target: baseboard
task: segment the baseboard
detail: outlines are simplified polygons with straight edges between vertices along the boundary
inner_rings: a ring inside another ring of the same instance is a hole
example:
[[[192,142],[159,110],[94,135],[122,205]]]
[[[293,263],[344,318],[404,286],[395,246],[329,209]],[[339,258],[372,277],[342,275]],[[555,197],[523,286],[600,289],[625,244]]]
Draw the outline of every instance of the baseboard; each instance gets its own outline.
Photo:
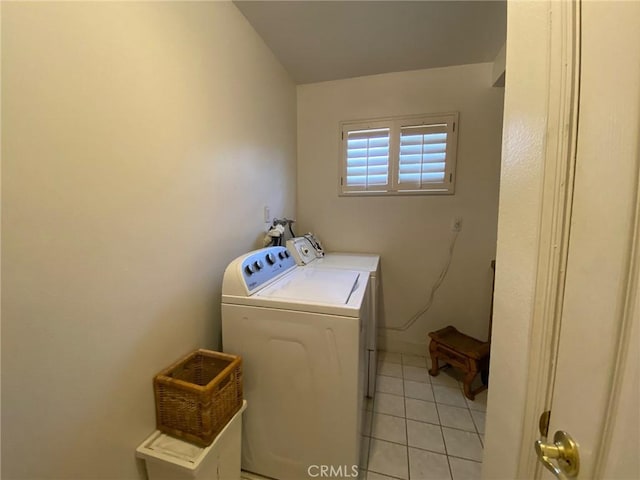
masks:
[[[425,343],[412,342],[380,336],[378,339],[378,349],[390,352],[396,352],[408,354],[419,355],[429,357],[428,344]]]

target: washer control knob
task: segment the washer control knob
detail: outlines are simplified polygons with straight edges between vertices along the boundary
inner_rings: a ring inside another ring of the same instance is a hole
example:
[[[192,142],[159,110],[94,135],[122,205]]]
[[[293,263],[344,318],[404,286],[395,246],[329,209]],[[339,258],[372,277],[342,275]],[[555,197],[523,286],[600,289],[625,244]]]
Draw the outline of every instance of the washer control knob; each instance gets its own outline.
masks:
[[[269,265],[273,265],[276,261],[276,260],[275,256],[271,253],[268,253],[266,256],[266,260]]]
[[[259,271],[260,270],[262,269],[264,265],[262,261],[260,260],[256,260],[258,261],[255,261],[253,265],[254,265],[255,269]]]
[[[251,275],[256,272],[254,265],[250,264],[245,267],[245,271],[247,275]]]
[[[285,250],[284,253],[285,258],[289,258],[290,256],[290,254],[288,250]]]
[[[287,253],[285,249],[284,251],[280,251],[278,254],[279,258],[282,259],[286,258],[285,254]]]

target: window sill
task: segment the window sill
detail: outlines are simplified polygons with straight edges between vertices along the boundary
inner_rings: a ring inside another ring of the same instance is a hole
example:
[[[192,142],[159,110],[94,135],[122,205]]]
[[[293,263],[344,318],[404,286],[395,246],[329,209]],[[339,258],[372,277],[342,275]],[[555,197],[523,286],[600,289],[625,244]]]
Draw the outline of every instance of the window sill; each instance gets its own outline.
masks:
[[[381,196],[415,196],[448,195],[454,195],[456,191],[440,190],[408,190],[406,191],[368,191],[338,192],[338,197],[358,197]]]

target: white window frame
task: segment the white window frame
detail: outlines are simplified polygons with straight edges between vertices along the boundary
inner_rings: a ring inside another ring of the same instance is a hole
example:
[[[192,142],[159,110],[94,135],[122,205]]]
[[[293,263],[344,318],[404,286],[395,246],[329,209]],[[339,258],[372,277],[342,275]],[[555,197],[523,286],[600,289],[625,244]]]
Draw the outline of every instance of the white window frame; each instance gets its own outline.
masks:
[[[459,127],[459,112],[454,112],[437,114],[426,114],[380,118],[368,120],[345,121],[340,123],[340,154],[338,184],[338,196],[410,195],[450,195],[455,193],[455,173],[457,154],[457,142]],[[446,125],[447,141],[445,161],[444,179],[443,183],[429,183],[409,188],[399,183],[400,143],[401,128],[423,125]],[[347,186],[347,140],[349,132],[379,128],[388,128],[390,133],[389,142],[389,150],[388,181],[387,185],[361,186]]]

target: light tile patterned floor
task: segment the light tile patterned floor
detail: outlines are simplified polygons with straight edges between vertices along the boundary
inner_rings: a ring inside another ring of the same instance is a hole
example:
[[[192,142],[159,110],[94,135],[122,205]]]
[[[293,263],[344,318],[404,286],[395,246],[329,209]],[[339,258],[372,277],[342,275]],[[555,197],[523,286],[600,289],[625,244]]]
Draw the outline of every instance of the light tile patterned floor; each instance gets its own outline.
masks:
[[[439,376],[431,377],[426,370],[429,364],[427,357],[379,351],[380,358],[375,399],[368,403],[367,430],[369,436],[365,444],[369,454],[364,456],[362,467],[366,470],[360,477],[367,480],[471,480],[480,479],[487,392],[480,393],[473,402],[464,397],[461,384],[452,369],[442,369]]]

